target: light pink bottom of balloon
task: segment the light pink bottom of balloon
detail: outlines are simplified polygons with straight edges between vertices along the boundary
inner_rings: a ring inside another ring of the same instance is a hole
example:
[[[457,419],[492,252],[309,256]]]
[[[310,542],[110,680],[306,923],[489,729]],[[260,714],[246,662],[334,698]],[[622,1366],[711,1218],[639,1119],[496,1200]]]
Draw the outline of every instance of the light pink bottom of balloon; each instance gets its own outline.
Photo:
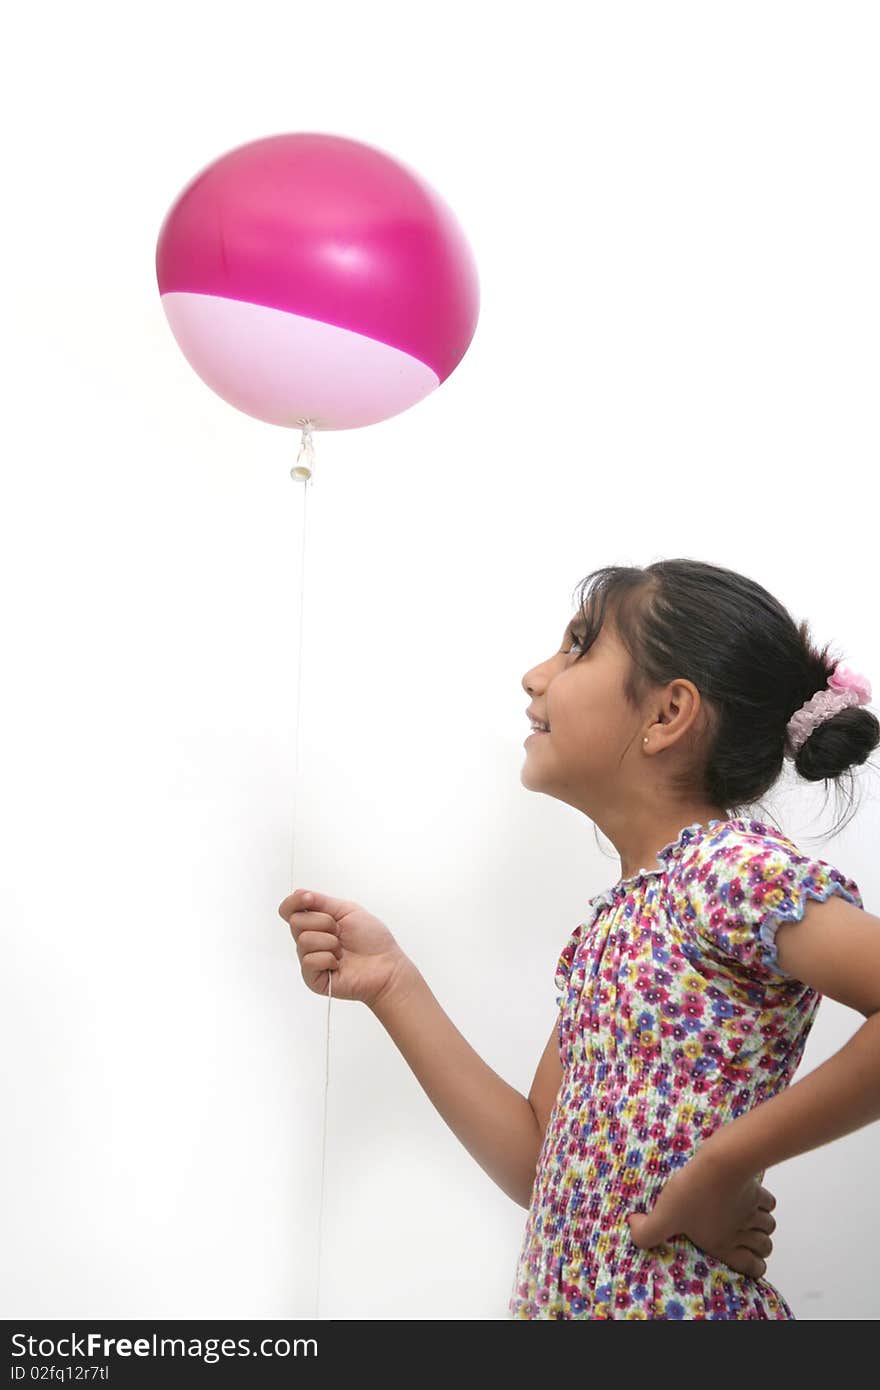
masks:
[[[316,430],[354,429],[390,418],[426,398],[440,383],[434,370],[403,351],[348,330],[261,305],[202,294],[168,292],[161,298],[171,330],[194,371],[222,398],[245,413],[275,425],[299,428],[308,419]]]

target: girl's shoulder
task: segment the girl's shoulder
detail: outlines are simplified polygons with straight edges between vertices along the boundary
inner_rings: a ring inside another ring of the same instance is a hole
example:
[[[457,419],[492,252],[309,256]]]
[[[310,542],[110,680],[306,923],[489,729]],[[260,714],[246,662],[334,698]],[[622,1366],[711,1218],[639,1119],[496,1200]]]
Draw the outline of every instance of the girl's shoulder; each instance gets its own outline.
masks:
[[[691,929],[695,945],[721,963],[741,966],[767,980],[789,980],[777,961],[775,934],[781,921],[801,921],[808,900],[825,901],[834,892],[864,909],[858,884],[829,861],[802,851],[784,831],[763,821],[748,819],[714,821],[679,840],[680,853],[673,854],[668,883],[670,896],[681,922]]]

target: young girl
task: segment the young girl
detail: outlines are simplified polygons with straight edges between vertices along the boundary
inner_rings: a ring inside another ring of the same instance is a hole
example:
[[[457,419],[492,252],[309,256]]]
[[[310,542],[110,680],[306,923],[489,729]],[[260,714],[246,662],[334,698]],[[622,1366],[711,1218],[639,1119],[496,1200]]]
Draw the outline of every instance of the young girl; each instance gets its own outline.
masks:
[[[763,1278],[775,1223],[764,1170],[880,1118],[880,918],[865,913],[857,884],[823,860],[802,853],[782,831],[748,813],[779,779],[786,756],[807,781],[835,780],[880,744],[868,682],[813,647],[807,633],[764,588],[736,572],[680,558],[640,568],[610,567],[594,571],[581,585],[579,610],[558,651],[523,677],[531,717],[547,728],[527,738],[522,783],[579,809],[612,840],[621,858],[621,879],[594,898],[559,955],[555,976],[559,1011],[527,1099],[487,1066],[459,1033],[386,926],[355,903],[297,889],[278,908],[292,930],[307,987],[338,998],[363,1000],[387,1030],[439,1112],[482,1168],[528,1215],[508,1310],[512,1318],[794,1319],[787,1301]],[[823,993],[864,1014],[865,1022],[842,1050],[791,1087]]]

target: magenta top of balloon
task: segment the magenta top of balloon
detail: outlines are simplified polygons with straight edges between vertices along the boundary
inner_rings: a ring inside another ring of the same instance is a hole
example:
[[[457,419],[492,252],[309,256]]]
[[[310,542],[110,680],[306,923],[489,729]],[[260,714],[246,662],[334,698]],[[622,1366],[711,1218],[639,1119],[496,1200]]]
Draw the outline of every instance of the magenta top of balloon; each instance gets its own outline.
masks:
[[[449,205],[416,173],[378,148],[337,135],[291,132],[246,143],[215,160],[189,181],[166,215],[157,241],[156,270],[160,293],[181,292],[221,297],[281,310],[355,332],[406,353],[429,366],[442,383],[462,360],[475,331],[479,313],[479,280],[472,250]]]

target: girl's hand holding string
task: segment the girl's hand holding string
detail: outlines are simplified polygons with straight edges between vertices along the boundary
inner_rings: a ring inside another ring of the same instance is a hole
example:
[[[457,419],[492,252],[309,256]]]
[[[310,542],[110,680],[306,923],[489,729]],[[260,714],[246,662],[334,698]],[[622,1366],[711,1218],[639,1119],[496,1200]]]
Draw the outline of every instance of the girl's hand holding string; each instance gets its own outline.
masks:
[[[278,909],[279,915],[288,923],[297,948],[303,980],[312,992],[327,996],[329,976],[333,972],[332,998],[362,1001],[371,1007],[391,992],[405,989],[409,975],[417,972],[384,923],[357,903],[300,888],[283,900]]]
[[[762,1174],[744,1180],[741,1173],[735,1174],[706,1148],[702,1148],[667,1180],[650,1212],[631,1214],[628,1219],[633,1240],[641,1249],[649,1249],[679,1234],[685,1236],[702,1251],[722,1261],[742,1274],[760,1278],[766,1272],[766,1258],[772,1251],[771,1234],[777,1223],[770,1213],[777,1199],[761,1182]]]

